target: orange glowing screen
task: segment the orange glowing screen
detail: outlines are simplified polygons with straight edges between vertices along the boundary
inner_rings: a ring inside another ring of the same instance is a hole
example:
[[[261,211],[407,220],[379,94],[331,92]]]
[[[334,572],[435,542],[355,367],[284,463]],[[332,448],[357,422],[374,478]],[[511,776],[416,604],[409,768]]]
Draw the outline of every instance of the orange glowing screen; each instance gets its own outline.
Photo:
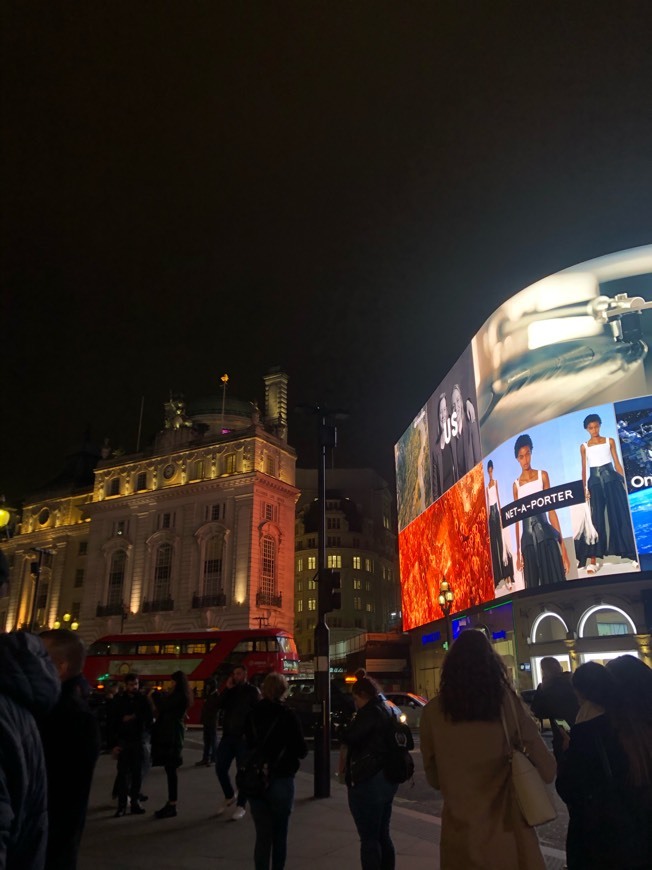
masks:
[[[482,465],[478,465],[398,534],[404,629],[408,630],[441,618],[443,614],[437,600],[441,580],[445,577],[454,593],[452,612],[457,612],[494,598],[494,584],[492,572]]]

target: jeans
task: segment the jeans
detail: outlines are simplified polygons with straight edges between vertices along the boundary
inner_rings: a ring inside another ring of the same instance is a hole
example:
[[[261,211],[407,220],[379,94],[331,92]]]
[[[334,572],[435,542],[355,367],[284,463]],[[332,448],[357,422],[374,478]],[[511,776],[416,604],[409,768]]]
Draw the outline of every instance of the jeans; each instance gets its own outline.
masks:
[[[271,870],[284,870],[287,851],[287,839],[289,820],[293,805],[295,786],[294,777],[284,777],[272,780],[264,797],[250,798],[250,807],[255,826],[256,836],[254,855],[255,870],[269,870],[271,857]]]
[[[178,781],[177,766],[176,762],[164,765],[165,774],[166,772],[168,791],[168,803],[176,803],[178,796]]]
[[[239,767],[246,752],[246,746],[244,737],[223,736],[218,745],[216,753],[216,773],[226,799],[229,800],[234,796],[235,792],[229,776],[229,771],[234,758],[236,762],[236,767]],[[246,797],[238,795],[237,805],[243,807],[246,805]]]
[[[399,786],[388,781],[382,770],[368,780],[348,789],[348,802],[360,839],[360,857],[362,870],[395,870],[395,853],[390,834],[390,823],[393,799]]]
[[[143,746],[139,744],[128,744],[121,749],[117,762],[117,775],[116,782],[119,806],[126,807],[128,795],[132,802],[137,802],[140,794],[142,778],[143,757]]]
[[[202,761],[206,763],[214,763],[216,754],[217,735],[215,725],[203,725],[203,754]]]

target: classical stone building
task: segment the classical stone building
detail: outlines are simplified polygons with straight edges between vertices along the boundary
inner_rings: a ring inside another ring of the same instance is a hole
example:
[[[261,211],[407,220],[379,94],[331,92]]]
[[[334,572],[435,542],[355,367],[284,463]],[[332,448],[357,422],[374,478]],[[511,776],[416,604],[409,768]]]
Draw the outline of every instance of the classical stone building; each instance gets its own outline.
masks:
[[[165,425],[149,449],[130,455],[114,456],[107,447],[99,457],[86,448],[77,478],[70,475],[35,495],[24,508],[21,529],[4,547],[11,565],[9,598],[0,599],[0,627],[9,630],[34,622],[47,627],[69,615],[87,641],[110,632],[252,627],[268,624],[292,630],[294,611],[294,567],[295,453],[287,442],[287,377],[281,371],[266,374],[264,410],[225,394],[186,404],[181,397],[171,397],[165,408]]]
[[[393,515],[393,496],[386,482],[372,469],[329,469],[326,473],[326,511],[327,565],[341,572],[342,608],[328,616],[331,645],[366,633],[386,632],[400,626],[397,543]],[[313,654],[314,630],[317,618],[317,532],[318,526],[317,471],[313,469],[297,469],[297,485],[301,492],[297,505],[295,571],[295,638],[303,659]]]

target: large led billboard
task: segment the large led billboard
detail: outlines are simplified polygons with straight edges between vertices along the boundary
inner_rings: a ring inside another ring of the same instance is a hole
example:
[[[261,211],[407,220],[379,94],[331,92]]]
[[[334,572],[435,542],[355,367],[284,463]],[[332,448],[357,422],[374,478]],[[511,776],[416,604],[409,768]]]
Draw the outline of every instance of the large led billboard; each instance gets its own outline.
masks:
[[[652,358],[648,350],[652,334],[652,245],[599,258],[552,275],[515,294],[491,315],[421,409],[395,447],[401,577],[404,626],[409,629],[442,616],[436,599],[444,576],[455,592],[454,611],[520,590],[609,574],[622,575],[652,567]]]

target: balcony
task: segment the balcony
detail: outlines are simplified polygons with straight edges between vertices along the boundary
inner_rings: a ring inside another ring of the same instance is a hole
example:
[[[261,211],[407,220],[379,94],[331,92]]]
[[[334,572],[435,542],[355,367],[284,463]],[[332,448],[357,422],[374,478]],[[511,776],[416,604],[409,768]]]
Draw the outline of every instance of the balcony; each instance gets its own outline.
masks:
[[[259,590],[256,595],[256,606],[270,606],[280,608],[282,607],[282,593],[275,594]]]
[[[204,595],[193,594],[192,603],[192,609],[214,607],[222,607],[226,606],[226,596],[224,592],[221,591],[216,593]]]
[[[121,602],[120,602],[103,605],[98,603],[96,610],[96,616],[99,617],[122,616],[126,611],[125,605]]]
[[[170,611],[174,609],[174,600],[169,597],[164,598],[154,599],[151,600],[144,601],[141,608],[141,613],[148,613],[164,611]]]

